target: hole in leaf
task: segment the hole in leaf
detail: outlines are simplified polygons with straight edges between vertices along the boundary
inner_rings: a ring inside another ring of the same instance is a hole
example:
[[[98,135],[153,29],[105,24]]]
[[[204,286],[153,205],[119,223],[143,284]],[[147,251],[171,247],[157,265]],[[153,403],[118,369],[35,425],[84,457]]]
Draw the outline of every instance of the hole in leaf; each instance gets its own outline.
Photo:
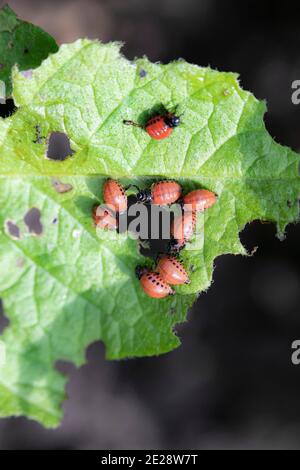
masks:
[[[61,132],[51,132],[48,142],[47,155],[46,153],[47,158],[52,160],[63,161],[75,152],[71,149],[70,140],[66,134]]]
[[[147,72],[143,69],[141,69],[139,73],[140,78],[144,78],[147,74]]]
[[[5,118],[9,117],[10,116],[16,112],[17,108],[13,100],[14,99],[8,98],[4,104],[0,104],[0,117]]]
[[[42,133],[41,126],[38,124],[34,126],[35,134],[35,140],[34,138],[33,143],[42,144],[46,139],[46,137],[42,135]]]
[[[21,233],[19,228],[13,221],[9,220],[7,220],[5,224],[6,228],[6,232],[11,238],[16,239],[20,239],[21,237]]]
[[[151,204],[144,204],[143,206],[147,209],[148,223],[148,233],[147,237],[139,239],[139,250],[141,255],[155,259],[156,259],[159,254],[167,254],[170,250],[170,238],[165,238],[163,232],[163,217],[166,216],[171,225],[174,215],[175,214],[169,212],[161,206],[157,213],[157,217],[151,217]],[[126,232],[130,227],[133,221],[139,217],[139,215],[133,216],[123,214],[119,214],[119,227],[123,227],[120,233]],[[151,223],[159,224],[154,228],[158,230],[158,239],[151,239],[152,228]],[[137,200],[135,196],[128,196],[128,211],[130,207],[137,204],[138,208]],[[122,223],[122,217],[126,220],[128,224]],[[136,225],[137,232],[141,228]]]
[[[31,234],[39,236],[43,233],[43,228],[42,224],[40,220],[41,214],[40,210],[36,208],[31,208],[26,214],[24,217],[24,221],[28,229]]]
[[[7,318],[4,314],[3,303],[1,299],[0,300],[0,333],[1,335],[4,330],[9,324],[9,320]]]
[[[55,178],[52,178],[52,184],[55,190],[59,193],[65,193],[71,191],[73,188],[74,187],[70,184],[64,183],[59,180]]]

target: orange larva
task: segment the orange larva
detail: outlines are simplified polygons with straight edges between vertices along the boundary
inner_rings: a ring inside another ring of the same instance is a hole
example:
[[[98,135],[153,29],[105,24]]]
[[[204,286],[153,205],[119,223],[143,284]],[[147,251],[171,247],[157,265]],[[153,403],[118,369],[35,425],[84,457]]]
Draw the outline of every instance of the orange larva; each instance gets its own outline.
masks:
[[[154,183],[151,189],[152,201],[153,204],[162,205],[169,205],[175,203],[182,195],[182,189],[180,185],[176,182],[172,181],[159,181],[161,182]]]
[[[161,257],[159,261],[157,266],[157,270],[163,280],[167,283],[173,285],[179,285],[191,283],[190,282],[188,275],[186,271],[181,263],[175,256],[166,255]]]
[[[152,272],[145,269],[146,268],[137,267],[136,272],[137,276],[140,280],[140,284],[145,293],[150,297],[159,299],[164,298],[170,295],[174,295],[175,293],[173,289],[166,283],[158,273]]]
[[[191,239],[194,233],[196,225],[196,214],[193,212],[184,212],[184,214],[176,217],[173,222],[171,226],[171,234],[175,241],[176,240],[177,244],[184,246],[185,243]]]
[[[157,205],[170,205],[174,203],[180,199],[182,195],[182,188],[177,182],[173,181],[160,181],[153,184],[150,190],[140,190],[136,197],[139,202],[147,203],[151,203]]]
[[[142,126],[130,120],[123,120],[123,124],[129,125],[142,128],[147,132],[149,136],[155,140],[162,140],[170,136],[173,131],[175,127],[179,126],[181,122],[180,117],[173,112],[167,111],[165,113],[154,116],[148,120],[145,126]]]
[[[108,179],[105,183],[103,189],[103,196],[104,202],[112,207],[117,212],[121,213],[127,211],[127,197],[125,193],[125,190],[120,183],[112,179]]]
[[[92,215],[95,223],[98,229],[99,228],[109,230],[117,230],[118,226],[118,223],[116,215],[114,214],[109,210],[104,207],[100,206],[94,206]]]
[[[214,205],[217,200],[217,199],[216,195],[212,192],[204,189],[199,189],[191,192],[186,195],[183,199],[183,203],[190,206],[192,206],[187,209],[193,211],[199,211],[201,212],[209,208],[213,205]]]

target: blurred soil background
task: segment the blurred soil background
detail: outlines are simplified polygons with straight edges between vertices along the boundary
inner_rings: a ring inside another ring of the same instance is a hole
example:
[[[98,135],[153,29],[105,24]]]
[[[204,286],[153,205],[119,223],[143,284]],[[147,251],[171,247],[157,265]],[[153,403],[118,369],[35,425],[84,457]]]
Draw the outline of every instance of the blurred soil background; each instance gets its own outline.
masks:
[[[163,357],[115,362],[105,362],[103,345],[99,343],[91,346],[87,352],[88,364],[79,370],[68,364],[59,364],[60,369],[71,373],[68,388],[69,400],[64,404],[65,416],[62,426],[56,430],[43,430],[40,425],[22,418],[0,420],[0,449],[81,449],[172,448],[176,449],[245,448],[287,448],[300,449],[300,367],[291,365],[291,342],[300,338],[300,242],[300,225],[289,227],[286,241],[280,242],[276,237],[275,227],[268,224],[253,223],[242,232],[241,239],[250,250],[259,245],[256,256],[246,258],[226,256],[217,259],[213,285],[206,294],[202,294],[189,316],[189,322],[177,328],[183,344],[179,349]],[[8,2],[20,17],[40,26],[54,36],[59,43],[70,42],[80,37],[99,38],[104,41],[116,40],[125,42],[123,50],[128,59],[145,54],[153,61],[167,62],[180,57],[203,66],[209,65],[220,70],[239,72],[242,86],[268,102],[267,127],[278,142],[300,150],[300,107],[291,103],[291,83],[300,78],[300,39],[299,18],[290,2],[191,0],[13,0]]]

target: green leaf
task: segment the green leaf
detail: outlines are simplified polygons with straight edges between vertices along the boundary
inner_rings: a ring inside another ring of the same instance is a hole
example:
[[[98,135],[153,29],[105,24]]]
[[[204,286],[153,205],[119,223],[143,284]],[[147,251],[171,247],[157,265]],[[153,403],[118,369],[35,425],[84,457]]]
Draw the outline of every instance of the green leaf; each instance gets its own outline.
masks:
[[[20,22],[17,17],[13,10],[7,5],[5,5],[0,11],[0,32],[5,32],[3,31],[12,32],[14,29]]]
[[[54,39],[47,33],[38,27],[26,22],[19,20],[16,15],[10,7],[6,5],[0,11],[0,79],[6,84],[6,96],[9,97],[12,91],[11,78],[11,70],[14,65],[18,64],[20,70],[29,70],[37,67],[49,54],[57,51],[58,47]]]
[[[223,254],[246,254],[238,235],[245,225],[255,219],[274,221],[281,235],[287,224],[297,219],[300,188],[298,171],[299,155],[273,141],[265,129],[263,118],[266,106],[241,89],[235,74],[218,72],[179,61],[164,65],[151,63],[146,59],[130,62],[120,55],[118,44],[100,44],[96,41],[81,40],[62,46],[57,54],[51,56],[27,78],[15,68],[13,73],[14,99],[19,108],[13,116],[0,122],[0,292],[10,324],[1,337],[7,349],[6,364],[0,367],[0,415],[24,414],[49,426],[57,426],[61,417],[60,403],[64,397],[65,380],[53,367],[57,359],[69,360],[78,365],[84,363],[87,344],[100,339],[105,343],[107,357],[113,359],[161,354],[179,346],[179,339],[173,332],[175,325],[182,321],[199,292],[207,289],[211,282],[215,258]],[[106,176],[116,177],[125,184],[134,183],[147,188],[156,178],[167,177],[179,180],[185,191],[204,186],[219,195],[217,203],[198,218],[199,235],[179,255],[191,276],[191,285],[178,287],[176,297],[159,300],[149,298],[141,290],[134,273],[137,264],[152,264],[138,253],[136,241],[124,235],[95,231],[91,221],[91,209],[97,200],[101,201],[102,185]],[[123,126],[122,119],[142,120],[142,114],[161,103],[170,108],[178,104],[183,123],[164,141],[154,141],[142,129]],[[61,162],[46,159],[47,140],[36,138],[37,125],[42,136],[47,137],[54,131],[68,134],[74,154]],[[42,232],[38,237],[29,232],[23,218],[34,207],[41,213]],[[67,193],[58,193],[53,177],[73,187]],[[18,228],[19,233],[10,229],[9,223]]]

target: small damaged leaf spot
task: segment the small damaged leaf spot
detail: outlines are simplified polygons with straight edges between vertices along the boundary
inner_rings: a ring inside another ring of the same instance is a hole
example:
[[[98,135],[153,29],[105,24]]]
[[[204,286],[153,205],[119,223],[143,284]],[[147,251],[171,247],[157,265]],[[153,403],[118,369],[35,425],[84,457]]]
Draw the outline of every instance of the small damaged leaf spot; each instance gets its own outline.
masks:
[[[23,75],[26,78],[31,79],[32,77],[33,70],[31,69],[27,69],[29,70],[25,70],[20,72],[22,76]]]
[[[57,193],[65,193],[71,191],[73,188],[74,187],[70,184],[61,182],[59,179],[53,178],[52,179],[52,184]]]
[[[42,136],[41,126],[37,124],[37,125],[34,126],[35,132],[35,140],[34,138],[33,143],[42,144],[46,139],[46,137],[44,136]]]
[[[16,262],[16,266],[19,268],[22,268],[25,264],[25,260],[21,258],[17,258]]]
[[[65,133],[59,132],[52,132],[48,140],[48,145],[46,157],[49,159],[54,160],[60,161],[64,160],[73,154],[74,152],[71,147],[69,137]]]
[[[5,223],[6,233],[13,239],[17,239],[17,240],[21,239],[21,233],[19,227],[13,221],[9,220],[8,219]]]
[[[9,321],[7,317],[4,314],[3,304],[1,298],[0,300],[0,334],[2,334],[5,328],[9,326]]]
[[[14,103],[13,99],[10,98],[6,100],[6,103],[0,105],[0,117],[4,118],[4,119],[9,117],[16,112],[17,108]]]
[[[73,238],[80,238],[81,234],[81,231],[76,229],[74,229],[72,233]]]
[[[143,69],[141,69],[139,73],[140,78],[144,78],[147,74],[147,71]]]
[[[31,208],[26,214],[24,217],[24,221],[30,233],[30,234],[34,235],[39,236],[43,233],[43,226],[40,220],[41,214],[40,210],[36,208]]]

